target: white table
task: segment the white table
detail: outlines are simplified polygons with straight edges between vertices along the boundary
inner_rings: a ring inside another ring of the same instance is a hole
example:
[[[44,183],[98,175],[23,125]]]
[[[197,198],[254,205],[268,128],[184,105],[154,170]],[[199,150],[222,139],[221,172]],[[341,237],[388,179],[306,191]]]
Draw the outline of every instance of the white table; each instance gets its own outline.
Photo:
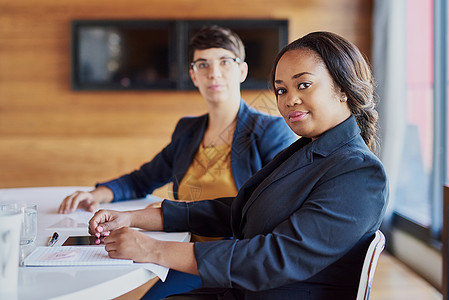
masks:
[[[145,283],[156,276],[153,272],[134,266],[61,267],[19,267],[19,285],[18,300],[34,299],[112,299],[130,291]],[[36,241],[22,250],[27,253],[31,252],[35,246],[46,246],[49,239],[55,230],[62,236],[54,246],[61,245],[69,235],[87,235],[87,226],[69,229],[49,228],[56,224],[67,223],[71,216],[57,214],[57,209],[64,197],[77,190],[91,190],[91,187],[40,187],[38,188],[24,188],[0,189],[0,201],[19,201],[29,203],[34,203],[38,205],[38,231]],[[160,199],[151,195],[145,199],[108,204],[101,207],[121,210],[126,209],[139,209]],[[188,241],[191,235],[187,232],[173,233],[154,232],[150,234],[158,239],[178,241]]]

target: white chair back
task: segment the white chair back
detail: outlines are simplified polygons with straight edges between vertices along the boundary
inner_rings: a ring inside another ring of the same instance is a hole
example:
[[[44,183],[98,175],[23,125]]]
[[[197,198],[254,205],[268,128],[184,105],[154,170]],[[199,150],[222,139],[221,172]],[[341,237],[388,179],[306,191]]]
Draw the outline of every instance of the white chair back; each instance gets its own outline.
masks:
[[[373,239],[368,248],[364,261],[361,273],[358,291],[356,300],[368,300],[377,264],[379,257],[385,246],[385,237],[383,233],[379,230],[377,230]]]

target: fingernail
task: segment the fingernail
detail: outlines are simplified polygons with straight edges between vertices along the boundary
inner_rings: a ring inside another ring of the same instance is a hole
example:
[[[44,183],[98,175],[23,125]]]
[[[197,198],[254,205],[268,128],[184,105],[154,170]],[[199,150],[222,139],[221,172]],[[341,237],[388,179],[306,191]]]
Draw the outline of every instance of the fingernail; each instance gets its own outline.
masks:
[[[111,234],[109,232],[105,232],[104,235],[105,236],[109,236]]]
[[[97,226],[97,231],[101,233],[102,231],[103,233],[103,227],[99,226]]]
[[[100,233],[96,233],[95,236],[98,238],[100,238]]]

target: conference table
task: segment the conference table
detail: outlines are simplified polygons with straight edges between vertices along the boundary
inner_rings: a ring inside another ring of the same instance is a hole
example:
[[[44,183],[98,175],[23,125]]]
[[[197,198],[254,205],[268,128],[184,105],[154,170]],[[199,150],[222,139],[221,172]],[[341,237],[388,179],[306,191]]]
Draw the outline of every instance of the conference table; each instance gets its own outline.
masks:
[[[169,270],[156,265],[154,270],[135,263],[130,265],[116,266],[27,267],[19,266],[18,300],[37,299],[95,299],[112,299],[122,295],[144,284],[159,275]],[[61,246],[68,236],[88,235],[87,222],[94,213],[78,210],[72,214],[58,214],[57,209],[64,197],[78,190],[89,191],[92,187],[37,187],[35,188],[20,188],[0,189],[0,201],[33,203],[37,205],[37,236],[35,242],[21,247],[21,261],[38,246],[46,246],[53,233],[57,232],[60,236],[54,247]],[[161,199],[152,195],[146,198],[105,204],[99,208],[122,210],[129,210],[140,209]],[[146,232],[146,234],[158,239],[170,241],[188,241],[191,233],[185,232],[170,233],[160,232]]]

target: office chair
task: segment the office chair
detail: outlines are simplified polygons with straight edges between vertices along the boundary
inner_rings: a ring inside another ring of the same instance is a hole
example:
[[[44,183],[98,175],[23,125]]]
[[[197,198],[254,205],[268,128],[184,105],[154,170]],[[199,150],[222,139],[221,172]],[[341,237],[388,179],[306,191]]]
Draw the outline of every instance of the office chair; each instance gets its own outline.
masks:
[[[357,296],[356,300],[368,300],[374,276],[375,271],[379,257],[385,246],[385,237],[383,233],[379,230],[377,230],[374,237],[367,250],[362,269],[360,279]]]

